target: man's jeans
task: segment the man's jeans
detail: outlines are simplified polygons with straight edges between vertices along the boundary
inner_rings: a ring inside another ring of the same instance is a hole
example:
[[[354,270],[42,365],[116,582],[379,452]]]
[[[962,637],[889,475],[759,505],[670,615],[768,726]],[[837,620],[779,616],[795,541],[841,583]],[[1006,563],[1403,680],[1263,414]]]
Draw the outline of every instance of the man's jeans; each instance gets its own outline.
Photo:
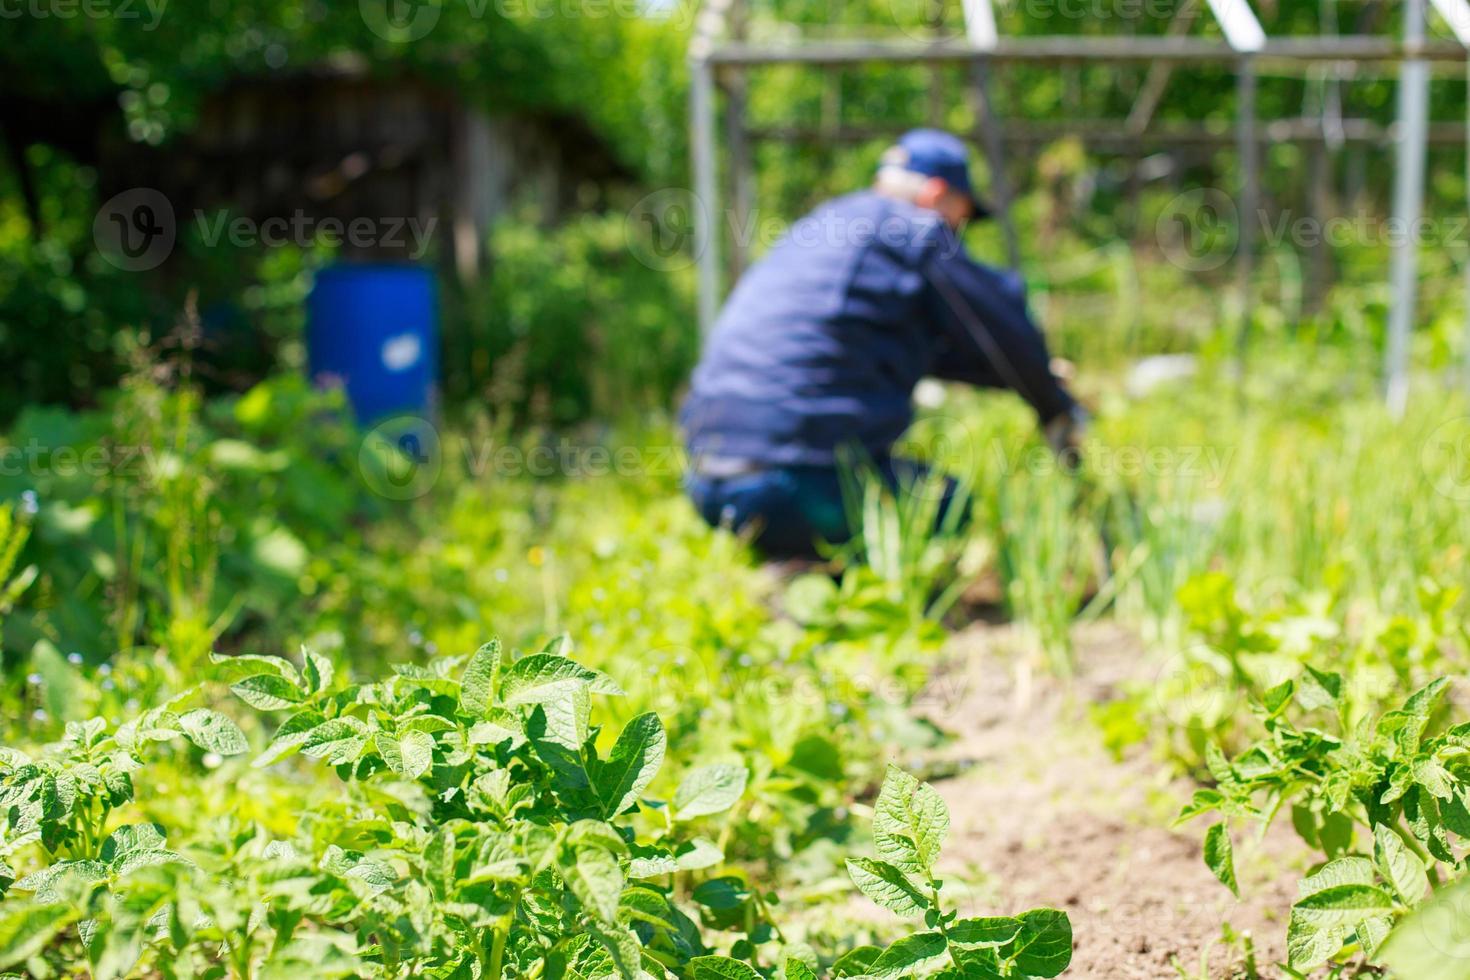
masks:
[[[731,477],[713,477],[691,472],[685,487],[701,516],[711,525],[739,532],[753,530],[755,545],[770,557],[818,557],[817,540],[841,545],[853,536],[843,495],[843,476],[836,467],[792,466],[763,469]],[[874,468],[891,490],[902,492],[915,485],[925,485],[929,469],[915,461],[885,457],[874,462]],[[955,502],[956,482],[945,476],[935,523],[942,523]]]

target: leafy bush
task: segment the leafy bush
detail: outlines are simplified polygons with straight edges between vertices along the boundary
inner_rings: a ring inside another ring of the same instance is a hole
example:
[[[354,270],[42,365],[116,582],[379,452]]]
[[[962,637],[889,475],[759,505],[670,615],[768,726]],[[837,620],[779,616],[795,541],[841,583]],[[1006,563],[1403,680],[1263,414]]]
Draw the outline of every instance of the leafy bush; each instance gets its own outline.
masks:
[[[653,254],[630,237],[654,234],[617,212],[582,219],[552,230],[524,223],[502,223],[492,236],[493,271],[461,297],[462,309],[452,317],[445,341],[451,373],[445,380],[455,398],[484,399],[488,394],[496,408],[560,425],[594,416],[617,419],[632,411],[666,410],[693,367],[699,343],[689,271],[656,269],[639,257]]]
[[[0,473],[0,495],[34,507],[29,540],[19,557],[39,572],[4,623],[7,651],[29,651],[40,641],[98,663],[106,652],[150,643],[167,646],[180,669],[198,660],[223,635],[286,625],[299,607],[311,553],[349,540],[353,515],[370,512],[374,504],[354,469],[352,430],[342,423],[338,398],[313,392],[301,380],[285,377],[261,384],[240,398],[205,404],[194,387],[162,383],[145,369],[134,373],[103,410],[75,413],[49,408],[27,408],[0,446],[7,464]]]
[[[1289,966],[1305,973],[1331,960],[1359,956],[1372,961],[1399,921],[1464,867],[1459,856],[1470,830],[1470,723],[1430,734],[1449,682],[1442,678],[1415,692],[1398,708],[1348,727],[1343,675],[1312,670],[1300,685],[1288,681],[1266,692],[1258,710],[1268,735],[1231,760],[1216,748],[1209,756],[1215,788],[1197,790],[1183,818],[1210,812],[1268,822],[1286,810],[1301,838],[1326,858],[1301,882],[1288,927]],[[1214,872],[1233,892],[1238,890],[1227,823],[1216,823],[1207,833],[1204,856]]]
[[[71,724],[63,740],[35,758],[12,748],[0,754],[0,968],[23,965],[37,975],[84,968],[97,979],[155,970],[273,977],[309,966],[316,976],[537,976],[550,965],[560,976],[762,976],[751,967],[790,951],[770,915],[774,896],[725,859],[720,846],[704,834],[746,791],[747,769],[718,763],[690,769],[669,797],[652,796],[668,743],[657,714],[636,715],[609,743],[591,717],[592,697],[622,694],[612,678],[560,654],[561,640],[536,653],[508,660],[495,640],[468,657],[440,657],[425,666],[401,665],[380,681],[359,685],[340,675],[330,660],[307,649],[300,668],[285,659],[252,655],[213,658],[236,696],[261,711],[288,713],[252,765],[271,768],[296,753],[332,768],[352,799],[325,842],[308,834],[278,840],[257,826],[176,849],[162,826],[109,819],[133,800],[146,746],[183,736],[216,758],[247,751],[246,736],[231,719],[209,708],[178,711],[177,698],[110,732],[103,719]],[[848,953],[834,965],[835,975],[897,976],[947,954],[964,976],[1056,976],[1071,958],[1071,933],[1064,914],[1044,909],[1013,918],[963,919],[940,906],[935,864],[948,827],[948,811],[933,788],[891,768],[878,799],[873,831],[880,859],[855,859],[848,865],[856,885],[886,908],[923,919],[934,931]]]

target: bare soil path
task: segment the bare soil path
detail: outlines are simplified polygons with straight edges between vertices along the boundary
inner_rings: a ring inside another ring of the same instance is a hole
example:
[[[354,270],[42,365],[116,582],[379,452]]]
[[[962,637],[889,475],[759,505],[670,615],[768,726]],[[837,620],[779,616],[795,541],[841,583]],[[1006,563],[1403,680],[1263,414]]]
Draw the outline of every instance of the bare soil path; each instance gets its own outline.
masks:
[[[1041,676],[1031,677],[1003,652],[1014,636],[1006,626],[976,626],[954,637],[949,667],[933,680],[934,693],[919,710],[957,736],[944,753],[965,766],[961,775],[935,783],[951,807],[953,823],[946,858],[956,876],[986,882],[964,901],[964,914],[992,914],[1049,905],[1067,910],[1074,926],[1075,950],[1070,979],[1124,980],[1238,976],[1239,951],[1220,942],[1224,922],[1253,937],[1260,977],[1279,977],[1275,964],[1284,957],[1285,914],[1293,898],[1297,870],[1306,858],[1289,827],[1276,827],[1261,841],[1236,834],[1237,863],[1243,899],[1237,902],[1213,877],[1200,858],[1206,819],[1171,830],[1172,819],[1193,788],[1143,752],[1120,761],[1108,754],[1088,713],[1089,704],[1107,699],[1115,686],[1149,667],[1137,640],[1120,627],[1100,624],[1078,635],[1078,676],[1065,683]]]

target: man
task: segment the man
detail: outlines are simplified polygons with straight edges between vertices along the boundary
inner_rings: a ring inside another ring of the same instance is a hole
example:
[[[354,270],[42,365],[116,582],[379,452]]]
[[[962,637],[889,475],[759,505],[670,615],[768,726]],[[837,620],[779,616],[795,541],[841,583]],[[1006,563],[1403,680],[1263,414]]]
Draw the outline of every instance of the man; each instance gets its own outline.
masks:
[[[884,154],[873,188],[827,202],[802,219],[742,278],[717,319],[680,418],[693,464],[686,488],[703,517],[713,525],[754,530],[758,546],[772,556],[810,556],[819,540],[838,543],[850,537],[839,468],[864,457],[894,489],[923,476],[922,466],[891,457],[891,447],[911,422],[913,386],[925,376],[1015,390],[1033,406],[1055,449],[1074,443],[1083,415],[1051,370],[1047,346],[1026,310],[1021,284],[1012,276],[973,262],[956,234],[967,220],[989,213],[973,193],[965,145],[951,134],[915,129]]]

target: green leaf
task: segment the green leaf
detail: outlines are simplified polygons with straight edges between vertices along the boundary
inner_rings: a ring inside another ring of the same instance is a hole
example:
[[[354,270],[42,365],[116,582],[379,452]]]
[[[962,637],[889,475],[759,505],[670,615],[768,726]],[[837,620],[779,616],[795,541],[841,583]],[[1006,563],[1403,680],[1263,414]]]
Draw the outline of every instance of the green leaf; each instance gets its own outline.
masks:
[[[1380,915],[1368,918],[1361,922],[1354,931],[1353,940],[1359,945],[1370,960],[1376,958],[1376,954],[1393,927],[1394,919],[1393,915]]]
[[[301,752],[308,757],[324,759],[332,766],[355,762],[366,742],[366,727],[355,718],[340,717],[326,722],[309,731],[301,742]]]
[[[1302,678],[1302,682],[1297,701],[1305,710],[1313,710],[1319,708],[1336,708],[1341,695],[1343,679],[1341,674],[1320,671],[1306,664],[1306,676]]]
[[[1456,861],[1441,812],[1439,798],[1422,786],[1417,786],[1405,796],[1404,811],[1411,832],[1425,847],[1430,855],[1441,861],[1452,862]]]
[[[99,852],[100,858],[109,865],[113,875],[125,875],[139,868],[166,863],[189,863],[186,859],[167,849],[164,831],[158,824],[136,824],[119,827],[113,831],[103,843]]]
[[[674,796],[675,819],[686,820],[722,812],[734,805],[744,791],[749,776],[745,766],[724,764],[703,767],[690,771],[681,782]]]
[[[972,918],[959,920],[950,925],[947,929],[951,946],[961,950],[970,950],[1002,947],[1012,942],[1019,934],[1023,924],[1018,918],[1006,916]]]
[[[473,654],[463,673],[461,681],[460,707],[463,712],[473,717],[482,717],[490,706],[501,660],[501,646],[498,639],[492,639]]]
[[[644,923],[670,936],[681,936],[684,917],[663,894],[649,887],[630,887],[624,891],[620,901],[620,915],[629,923]]]
[[[386,765],[394,772],[409,779],[417,779],[431,769],[433,752],[436,744],[432,736],[422,731],[410,730],[396,738],[382,734],[376,735],[376,743]]]
[[[885,980],[910,975],[945,954],[947,946],[944,936],[937,932],[925,932],[904,937],[889,945],[872,963],[868,969],[869,975]]]
[[[1203,851],[1205,862],[1217,879],[1239,898],[1239,892],[1233,860],[1233,848],[1227,825],[1223,823],[1216,823],[1209,828],[1206,834]]]
[[[1389,784],[1380,796],[1378,802],[1385,806],[1403,797],[1413,786],[1413,774],[1411,769],[1405,765],[1399,764],[1391,768],[1389,778]]]
[[[526,734],[532,741],[549,742],[575,754],[580,752],[589,735],[590,699],[588,688],[583,684],[570,687],[562,687],[556,696],[536,705],[526,726]]]
[[[1396,976],[1413,980],[1464,980],[1470,960],[1470,929],[1466,928],[1467,910],[1470,906],[1470,878],[1463,878],[1444,887],[1397,924],[1379,950],[1378,959],[1391,968]]]
[[[440,715],[426,714],[420,714],[401,720],[398,725],[399,732],[418,731],[433,734],[454,730],[459,726]]]
[[[785,980],[818,980],[817,974],[805,963],[800,960],[788,957],[785,961],[784,966]]]
[[[189,860],[174,852],[163,848],[136,851],[115,862],[111,870],[115,876],[125,876],[140,868],[165,864],[176,864],[193,865]]]
[[[1064,911],[1044,908],[1026,912],[1020,915],[1021,929],[1012,946],[1006,948],[1003,952],[1021,974],[1033,977],[1054,977],[1062,973],[1072,960],[1073,935],[1069,917]]]
[[[749,890],[741,879],[731,876],[725,876],[707,880],[695,887],[691,893],[692,899],[697,903],[714,911],[728,911],[739,908],[747,903],[751,896]]]
[[[325,722],[324,715],[314,710],[307,710],[291,716],[279,727],[267,748],[252,764],[255,768],[264,768],[297,752],[310,733]]]
[[[1235,778],[1235,773],[1223,751],[1214,741],[1205,742],[1204,755],[1207,767],[1211,775],[1217,783],[1222,784],[1233,782]]]
[[[1304,898],[1333,887],[1348,885],[1373,885],[1376,879],[1374,864],[1367,859],[1359,856],[1347,856],[1329,862],[1316,872],[1303,879],[1298,885],[1298,898]]]
[[[676,873],[679,869],[677,861],[671,856],[663,854],[654,854],[649,856],[635,857],[630,861],[627,871],[627,877],[634,879],[644,879],[662,876]]]
[[[525,733],[520,719],[512,713],[500,708],[489,708],[486,713],[487,717],[474,723],[468,734],[468,740],[471,745],[496,745],[509,740],[515,748],[525,741]]]
[[[718,845],[706,838],[696,837],[678,847],[675,852],[675,860],[680,871],[701,870],[719,865],[724,859],[724,853]]]
[[[1449,685],[1449,679],[1440,677],[1426,684],[1407,699],[1401,710],[1414,719],[1421,733]]]
[[[1374,829],[1374,861],[1380,873],[1404,902],[1411,906],[1418,903],[1428,886],[1428,879],[1423,861],[1411,851],[1399,836],[1384,824],[1375,824]]]
[[[1347,940],[1365,920],[1391,911],[1394,906],[1392,897],[1377,887],[1361,884],[1346,884],[1329,887],[1301,899],[1293,906],[1288,928],[1288,948],[1289,962],[1294,968],[1304,971],[1311,970],[1325,962],[1339,951]]]
[[[1294,681],[1286,680],[1264,692],[1262,696],[1262,703],[1269,715],[1273,717],[1278,716],[1288,705],[1292,700],[1295,690]]]
[[[195,745],[223,756],[237,755],[248,751],[249,746],[244,734],[234,721],[221,713],[200,707],[179,716],[180,725],[184,733]]]
[[[304,672],[308,692],[314,694],[325,691],[330,688],[334,678],[335,668],[330,659],[303,646],[302,653],[304,664]]]
[[[866,975],[873,962],[884,952],[880,947],[869,945],[856,947],[837,959],[833,965],[834,976],[841,977]]]
[[[595,789],[602,804],[602,816],[610,819],[632,806],[656,774],[662,763],[666,745],[666,738],[661,720],[655,712],[647,712],[631,720],[619,735],[607,760],[596,767]]]
[[[723,956],[710,955],[692,958],[689,962],[694,980],[763,980],[760,974],[746,963]]]
[[[595,693],[618,695],[625,693],[604,674],[586,667],[568,658],[546,654],[533,654],[515,662],[511,665],[501,686],[501,700],[508,706],[543,703],[563,697],[570,687],[583,686]]]
[[[592,916],[609,925],[615,926],[624,880],[617,859],[612,853],[601,847],[589,845],[574,848],[572,863],[562,868],[562,875],[571,891]]]
[[[586,933],[580,933],[561,941],[553,951],[545,975],[552,977],[560,976],[565,980],[596,980],[616,975],[616,969],[610,952],[593,936]]]
[[[391,866],[383,862],[363,859],[346,871],[344,877],[365,884],[372,892],[377,893],[392,887],[397,879]]]
[[[260,710],[278,710],[291,707],[304,699],[296,686],[277,674],[255,674],[231,685],[231,690],[248,704]]]
[[[846,863],[848,872],[854,884],[871,900],[880,906],[904,917],[917,917],[932,907],[930,900],[900,869],[887,862],[863,858],[849,858]]]
[[[300,686],[300,675],[292,663],[281,657],[241,654],[235,655],[211,653],[210,662],[220,668],[217,672],[225,680],[233,681],[263,673],[272,674],[286,681],[295,689]]]
[[[594,922],[590,927],[589,933],[608,953],[613,969],[611,973],[591,973],[592,980],[607,980],[608,975],[629,978],[641,977],[641,944],[638,938],[630,929],[620,926],[604,928]]]
[[[1414,780],[1434,796],[1442,800],[1451,800],[1454,796],[1454,778],[1438,759],[1431,757],[1422,757],[1413,761],[1412,767]]]
[[[14,890],[30,892],[35,902],[48,903],[63,898],[60,886],[65,881],[74,877],[88,883],[105,880],[110,872],[108,866],[102,862],[91,860],[60,861],[23,878],[13,884]]]
[[[426,880],[438,898],[442,900],[449,896],[454,878],[456,851],[456,838],[453,832],[442,827],[430,840],[423,851],[423,857]]]
[[[80,917],[80,912],[68,903],[38,904],[17,903],[12,901],[0,906],[0,968],[6,968],[22,962],[39,953],[57,936]]]
[[[921,783],[913,776],[890,764],[874,808],[873,831],[876,846],[881,857],[909,873],[917,873],[931,869],[948,832],[949,816],[947,807],[932,786]]]
[[[102,861],[115,866],[128,857],[139,852],[159,850],[166,846],[166,838],[160,825],[150,823],[121,826],[114,830],[103,843],[99,855]]]

